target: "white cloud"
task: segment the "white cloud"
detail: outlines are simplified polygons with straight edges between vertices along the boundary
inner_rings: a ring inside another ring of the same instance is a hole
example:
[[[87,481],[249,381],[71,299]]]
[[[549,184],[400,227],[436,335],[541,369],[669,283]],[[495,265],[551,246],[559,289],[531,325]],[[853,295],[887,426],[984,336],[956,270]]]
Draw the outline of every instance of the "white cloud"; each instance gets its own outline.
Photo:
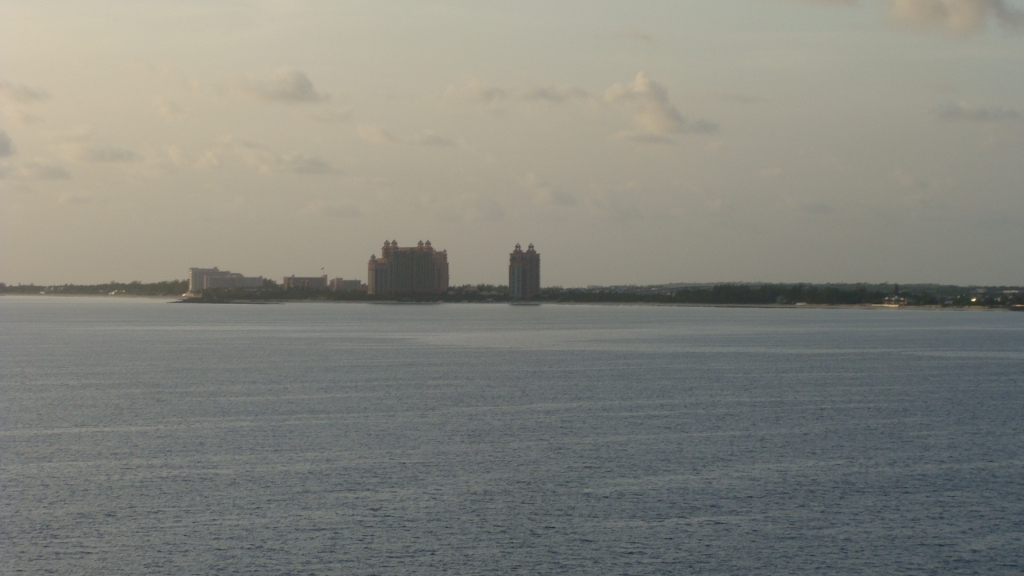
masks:
[[[458,141],[450,137],[440,134],[428,130],[412,136],[406,139],[407,143],[414,145],[432,147],[450,147],[458,145]]]
[[[584,89],[569,85],[546,86],[532,87],[517,91],[511,91],[504,88],[484,84],[478,80],[470,80],[464,83],[449,85],[444,94],[445,98],[456,102],[489,105],[495,105],[501,102],[514,100],[525,101],[543,101],[557,103],[577,99],[585,99],[590,98],[590,94]]]
[[[716,132],[719,128],[716,123],[706,120],[691,120],[683,116],[669,97],[665,88],[641,70],[629,84],[618,83],[606,90],[601,97],[592,96],[587,90],[570,85],[541,86],[514,92],[499,87],[486,85],[476,80],[472,80],[460,85],[450,85],[445,92],[445,97],[458,102],[480,104],[490,106],[494,109],[499,103],[511,101],[561,103],[579,99],[609,105],[631,109],[637,131],[619,134],[616,138],[645,143],[671,143],[673,135],[689,133],[705,133]],[[378,143],[408,142],[404,139],[373,127],[361,130],[361,134],[366,140]],[[444,142],[436,139],[430,140],[438,145]]]
[[[311,204],[298,211],[296,215],[303,218],[313,216],[324,217],[338,219],[348,219],[357,218],[363,215],[362,209],[357,205],[349,202],[337,201],[330,201]]]
[[[239,81],[238,86],[248,93],[266,101],[292,103],[302,103],[321,102],[327,100],[329,96],[318,92],[305,73],[294,69],[284,68],[265,78],[249,76]]]
[[[339,173],[339,170],[330,163],[316,156],[311,156],[296,152],[280,153],[268,146],[254,142],[236,142],[231,136],[223,138],[221,144],[207,150],[197,163],[197,167],[207,169],[221,168],[230,160],[240,161],[244,164],[255,167],[261,172],[270,173],[289,173],[307,175],[325,175]]]
[[[153,101],[159,115],[168,123],[174,123],[180,121],[187,113],[187,111],[174,102],[164,98],[159,98]]]
[[[587,91],[577,87],[571,86],[549,86],[535,88],[524,91],[518,95],[521,100],[538,100],[552,102],[562,102],[573,99],[586,99],[591,96]]]
[[[95,163],[114,163],[133,162],[138,159],[138,155],[133,151],[119,147],[95,143],[90,143],[79,147],[77,154],[77,158],[83,161]]]
[[[338,172],[331,164],[315,156],[310,156],[295,152],[285,153],[278,153],[270,148],[258,143],[243,143],[236,147],[236,153],[251,165],[257,166],[261,172],[284,172],[308,175],[324,175]]]
[[[657,48],[659,44],[653,36],[649,34],[632,27],[627,27],[622,30],[621,36],[626,39],[649,45],[649,46]]]
[[[820,200],[798,200],[791,203],[798,212],[805,214],[819,216],[829,215],[834,213],[838,210],[833,203]]]
[[[359,127],[358,133],[361,138],[368,142],[376,144],[388,144],[399,143],[401,139],[380,127],[369,125]]]
[[[351,108],[345,107],[328,110],[324,110],[316,112],[310,115],[310,119],[316,122],[324,124],[335,124],[350,121],[352,112]]]
[[[537,178],[533,173],[526,175],[525,184],[532,194],[534,202],[539,205],[545,207],[567,207],[577,205],[577,200],[573,195],[563,190]]]
[[[458,145],[459,141],[451,137],[428,130],[408,137],[397,136],[386,130],[377,126],[365,125],[359,128],[358,132],[361,138],[369,142],[382,145],[393,144],[400,144],[433,147],[450,147]]]
[[[284,153],[279,156],[274,164],[270,164],[270,169],[274,171],[281,171],[299,174],[308,174],[312,175],[331,174],[338,172],[331,164],[315,156],[308,156],[297,153]]]
[[[1013,7],[1004,0],[886,0],[890,7],[892,17],[901,22],[917,26],[943,29],[952,35],[962,36],[982,30],[989,22],[996,22],[1007,27],[1016,28],[1024,27],[1024,13]]]
[[[434,213],[439,220],[449,222],[499,223],[505,220],[507,216],[505,209],[499,201],[492,197],[480,195],[467,195],[447,202],[440,202],[433,205]]]
[[[951,121],[982,122],[999,123],[1021,121],[1024,117],[1016,111],[994,107],[988,108],[975,106],[967,102],[961,101],[941,108],[937,111],[940,119]]]
[[[1024,13],[1005,0],[881,0],[888,8],[890,17],[899,22],[917,27],[941,29],[954,36],[963,36],[978,32],[994,22],[1012,29],[1024,29]],[[804,2],[829,5],[856,5],[859,0],[800,0]]]
[[[11,102],[19,104],[27,104],[47,99],[49,95],[43,90],[29,87],[29,86],[2,81],[0,81],[0,97]]]
[[[452,84],[448,86],[444,94],[447,99],[459,102],[469,103],[492,104],[502,101],[508,98],[508,93],[503,89],[493,86],[486,85],[477,80],[470,80],[460,85],[458,84]]]
[[[164,152],[169,162],[176,167],[183,167],[186,163],[186,159],[179,146],[165,146]]]
[[[927,181],[904,169],[899,169],[893,174],[896,181],[901,188],[912,189],[925,189],[930,187],[930,185]]]
[[[8,112],[11,117],[20,124],[25,125],[30,125],[39,123],[43,121],[42,117],[21,110],[10,110]]]
[[[91,204],[93,201],[93,197],[85,194],[66,193],[61,195],[58,199],[58,204],[73,204],[82,205]]]
[[[803,70],[820,65],[827,57],[820,51],[815,51],[808,49],[786,48],[755,49],[748,55],[747,62],[752,66],[769,70]]]
[[[6,131],[0,130],[0,158],[10,157],[14,155],[16,151],[16,148]]]
[[[54,148],[64,159],[72,161],[81,161],[93,163],[129,163],[140,159],[139,155],[132,150],[108,144],[97,137],[91,127],[85,126],[65,135],[55,144]]]
[[[720,93],[711,95],[713,99],[723,102],[735,104],[753,104],[765,102],[766,98],[737,93]]]
[[[641,70],[630,84],[618,83],[609,88],[604,95],[604,99],[607,104],[625,106],[633,111],[635,123],[640,132],[630,139],[652,142],[664,142],[667,135],[689,133],[705,133],[717,131],[718,126],[710,121],[702,120],[691,121],[684,117],[671,101],[665,88]]]
[[[498,222],[505,221],[506,213],[502,205],[495,198],[485,197],[481,197],[483,196],[470,199],[463,204],[463,216],[471,221]]]
[[[68,179],[72,176],[64,167],[57,163],[37,160],[31,160],[21,164],[16,172],[17,177],[36,180],[59,180]]]
[[[858,3],[859,0],[799,0],[808,3],[826,4],[833,5],[852,5]]]
[[[611,137],[612,139],[621,140],[645,144],[674,144],[677,142],[671,137],[660,134],[640,133],[639,132],[621,132]]]

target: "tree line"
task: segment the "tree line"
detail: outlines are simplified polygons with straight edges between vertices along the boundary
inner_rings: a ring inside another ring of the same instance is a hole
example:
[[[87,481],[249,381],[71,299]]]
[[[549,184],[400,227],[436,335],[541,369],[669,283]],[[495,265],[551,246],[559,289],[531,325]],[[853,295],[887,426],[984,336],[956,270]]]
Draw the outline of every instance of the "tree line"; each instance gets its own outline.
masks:
[[[893,304],[916,306],[1011,308],[1024,306],[1024,289],[1008,287],[980,288],[931,285],[918,285],[901,289],[899,285],[846,285],[720,283],[700,286],[631,286],[575,288],[548,287],[532,300],[537,302],[562,303],[639,303],[713,305],[868,305]],[[453,286],[444,294],[370,295],[360,291],[338,292],[327,290],[286,290],[273,280],[266,280],[260,289],[212,289],[203,291],[195,301],[282,301],[295,300],[437,302],[508,302],[509,296],[508,286],[485,284]],[[132,295],[139,296],[180,296],[188,290],[187,279],[150,283],[135,281],[126,283],[114,282],[90,285],[0,285],[0,294]]]
[[[7,285],[0,282],[0,294],[50,294],[87,295],[106,294],[148,296],[178,296],[188,290],[188,280],[172,280],[150,283],[135,281],[125,283],[112,281],[104,284],[80,285],[71,284],[55,285],[42,285],[29,284]]]

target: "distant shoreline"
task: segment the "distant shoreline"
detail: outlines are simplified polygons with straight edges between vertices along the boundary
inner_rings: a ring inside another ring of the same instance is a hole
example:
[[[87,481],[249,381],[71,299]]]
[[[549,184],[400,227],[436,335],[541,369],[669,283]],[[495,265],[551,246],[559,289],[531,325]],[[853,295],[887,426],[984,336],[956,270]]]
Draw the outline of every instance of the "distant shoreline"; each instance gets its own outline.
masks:
[[[185,303],[274,303],[308,301],[344,301],[367,302],[393,305],[439,303],[509,303],[518,305],[559,304],[638,305],[761,308],[841,307],[845,308],[982,309],[1024,309],[1024,286],[969,286],[926,284],[789,284],[747,283],[628,285],[573,287],[549,286],[527,300],[512,300],[508,285],[483,284],[450,286],[445,290],[405,294],[369,294],[366,290],[335,290],[318,287],[284,287],[266,279],[260,287],[242,288],[220,288],[191,291],[187,280],[175,280],[152,283],[133,282],[92,285],[0,285],[0,294],[121,296],[166,298]]]
[[[624,302],[576,301],[539,301],[530,305],[629,307],[633,306],[656,307],[712,308],[769,309],[791,310],[814,309],[904,310],[925,311],[972,311],[987,312],[994,311],[1023,312],[1024,307],[947,306],[935,305],[902,305],[898,306],[873,304],[781,304],[699,303],[647,302],[642,301]],[[181,299],[167,300],[173,296],[121,294],[62,294],[58,293],[34,294],[20,294],[0,293],[0,297],[21,297],[32,298],[37,297],[131,299],[159,300],[172,304],[238,304],[261,305],[303,304],[362,304],[385,305],[497,305],[516,306],[508,301],[461,301],[457,302],[435,301],[365,300],[287,299],[263,299],[259,300],[237,299]]]

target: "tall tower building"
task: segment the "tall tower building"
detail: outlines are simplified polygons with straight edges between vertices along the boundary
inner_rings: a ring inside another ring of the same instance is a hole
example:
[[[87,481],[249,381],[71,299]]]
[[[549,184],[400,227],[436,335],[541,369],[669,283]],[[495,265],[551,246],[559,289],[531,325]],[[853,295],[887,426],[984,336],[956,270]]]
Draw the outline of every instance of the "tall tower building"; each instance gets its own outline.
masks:
[[[396,241],[385,241],[379,258],[373,254],[368,263],[368,294],[375,295],[424,294],[447,292],[449,280],[447,251],[435,251],[429,240],[425,242],[421,241],[414,247],[399,247]]]
[[[509,275],[509,291],[511,300],[521,300],[536,297],[540,292],[540,255],[535,250],[532,243],[525,252],[521,249],[521,244],[516,244],[514,251],[510,254]]]

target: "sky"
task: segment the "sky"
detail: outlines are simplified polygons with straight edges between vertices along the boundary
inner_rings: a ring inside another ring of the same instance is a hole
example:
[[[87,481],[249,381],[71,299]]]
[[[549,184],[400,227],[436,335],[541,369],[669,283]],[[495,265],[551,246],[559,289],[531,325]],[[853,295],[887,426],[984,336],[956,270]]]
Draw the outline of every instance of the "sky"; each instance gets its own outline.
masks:
[[[366,262],[387,239],[411,246],[421,239],[448,251],[452,284],[507,283],[508,252],[532,242],[542,256],[542,285],[572,286],[685,282],[916,282],[1023,285],[1024,273],[1024,2],[1017,0],[648,0],[622,1],[156,0],[0,0],[0,282],[53,284],[186,278],[188,267],[212,267],[278,279],[286,275],[366,278]]]

